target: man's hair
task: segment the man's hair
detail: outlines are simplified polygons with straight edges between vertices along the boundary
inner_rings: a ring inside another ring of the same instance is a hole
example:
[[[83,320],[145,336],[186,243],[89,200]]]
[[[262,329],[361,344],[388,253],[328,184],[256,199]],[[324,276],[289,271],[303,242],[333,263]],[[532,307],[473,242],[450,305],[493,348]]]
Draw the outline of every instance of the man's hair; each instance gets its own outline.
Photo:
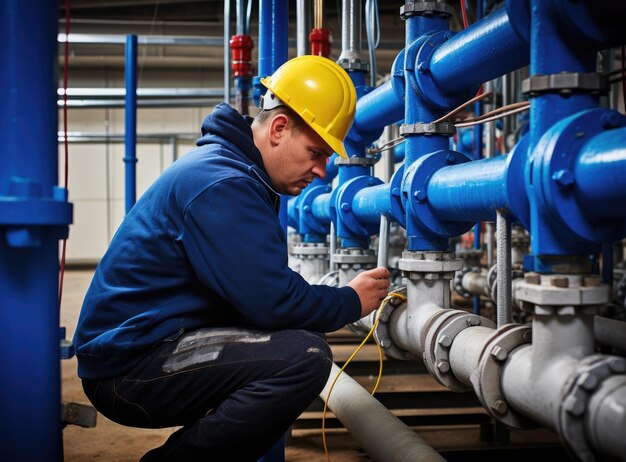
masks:
[[[275,116],[279,114],[284,114],[291,120],[292,124],[292,129],[297,130],[305,123],[303,119],[294,111],[285,105],[282,105],[275,108],[266,110],[267,109],[261,109],[259,113],[256,115],[255,120],[257,123],[264,124],[268,121]]]

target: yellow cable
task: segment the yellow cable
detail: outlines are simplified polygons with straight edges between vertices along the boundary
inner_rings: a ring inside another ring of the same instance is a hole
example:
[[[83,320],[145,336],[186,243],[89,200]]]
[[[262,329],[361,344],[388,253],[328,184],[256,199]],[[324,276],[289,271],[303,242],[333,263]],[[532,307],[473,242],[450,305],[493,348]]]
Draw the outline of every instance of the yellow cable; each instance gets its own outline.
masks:
[[[397,298],[403,301],[408,300],[405,295],[395,292],[390,292],[382,301],[380,306],[377,312],[375,320],[372,327],[367,335],[361,343],[344,364],[339,371],[333,381],[330,388],[324,404],[322,420],[322,437],[323,445],[327,461],[330,462],[330,456],[328,451],[325,433],[325,422],[329,400],[333,389],[339,377],[350,362],[363,347],[373,334],[378,325],[382,311],[388,302],[394,298]],[[374,395],[379,385],[382,376],[383,364],[383,352],[381,347],[377,344],[379,355],[379,373],[374,387],[370,395]]]

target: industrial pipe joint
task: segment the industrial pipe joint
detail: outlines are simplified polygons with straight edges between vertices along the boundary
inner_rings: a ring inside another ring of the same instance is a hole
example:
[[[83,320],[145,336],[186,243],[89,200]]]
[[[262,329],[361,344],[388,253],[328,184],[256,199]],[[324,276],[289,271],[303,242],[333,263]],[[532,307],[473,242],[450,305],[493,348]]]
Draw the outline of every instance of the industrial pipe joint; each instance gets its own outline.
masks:
[[[431,205],[428,196],[428,184],[433,174],[443,167],[465,163],[470,161],[469,157],[454,151],[440,150],[420,157],[406,169],[402,186],[402,202],[407,213],[408,250],[416,250],[423,246],[423,237],[432,237],[432,243],[436,246],[435,250],[444,251],[448,246],[448,237],[460,235],[470,230],[474,222],[457,222],[438,219],[435,211]]]
[[[626,234],[626,210],[623,205],[623,199],[626,195],[626,149],[623,142],[626,138],[626,116],[608,109],[596,108],[573,115],[557,123],[544,134],[532,153],[527,175],[527,189],[531,191],[530,200],[535,201],[540,208],[549,211],[552,221],[545,228],[551,228],[546,234],[543,227],[538,227],[538,235],[533,237],[533,254],[563,254],[563,227],[579,238],[592,243],[609,242],[623,238]],[[600,146],[593,141],[599,136],[604,142]],[[578,249],[570,249],[576,254]]]

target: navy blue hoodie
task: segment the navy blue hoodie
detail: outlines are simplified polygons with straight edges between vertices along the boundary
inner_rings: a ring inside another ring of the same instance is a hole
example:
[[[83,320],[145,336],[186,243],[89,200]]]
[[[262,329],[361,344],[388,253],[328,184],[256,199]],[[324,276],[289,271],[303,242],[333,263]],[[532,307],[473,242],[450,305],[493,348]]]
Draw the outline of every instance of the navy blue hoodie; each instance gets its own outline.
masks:
[[[269,330],[299,328],[324,332],[334,331],[360,318],[360,303],[357,293],[350,287],[336,288],[308,284],[303,278],[288,267],[287,242],[277,216],[279,199],[264,168],[261,155],[254,144],[250,123],[229,106],[221,103],[204,121],[198,147],[172,164],[146,191],[124,219],[99,265],[84,300],[74,339],[80,378],[104,379],[119,376],[141,360],[147,349],[162,340],[176,338],[184,332],[211,326],[241,326]]]

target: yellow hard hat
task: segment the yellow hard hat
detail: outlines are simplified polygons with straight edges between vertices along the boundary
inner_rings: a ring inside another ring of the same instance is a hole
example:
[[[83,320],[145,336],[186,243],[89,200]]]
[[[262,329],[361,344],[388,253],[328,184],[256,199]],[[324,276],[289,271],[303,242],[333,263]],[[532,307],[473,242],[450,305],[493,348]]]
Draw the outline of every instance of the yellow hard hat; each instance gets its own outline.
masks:
[[[357,98],[355,89],[351,79],[344,69],[332,60],[320,56],[310,55],[305,55],[289,60],[281,66],[270,76],[261,79],[261,83],[284,104],[296,112],[335,152],[345,159],[347,155],[343,142],[353,122]],[[270,106],[262,106],[268,110]]]

